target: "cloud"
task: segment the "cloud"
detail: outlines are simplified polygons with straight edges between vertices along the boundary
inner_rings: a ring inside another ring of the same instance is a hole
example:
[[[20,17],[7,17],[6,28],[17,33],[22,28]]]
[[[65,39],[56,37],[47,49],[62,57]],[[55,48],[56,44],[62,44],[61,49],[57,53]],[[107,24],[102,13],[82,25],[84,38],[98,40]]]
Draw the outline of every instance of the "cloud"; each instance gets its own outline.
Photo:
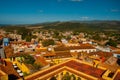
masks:
[[[90,18],[88,16],[79,17],[83,20],[88,20]]]
[[[71,0],[69,1],[76,2],[82,2],[84,0]]]
[[[116,9],[111,9],[111,12],[119,12],[120,10]]]

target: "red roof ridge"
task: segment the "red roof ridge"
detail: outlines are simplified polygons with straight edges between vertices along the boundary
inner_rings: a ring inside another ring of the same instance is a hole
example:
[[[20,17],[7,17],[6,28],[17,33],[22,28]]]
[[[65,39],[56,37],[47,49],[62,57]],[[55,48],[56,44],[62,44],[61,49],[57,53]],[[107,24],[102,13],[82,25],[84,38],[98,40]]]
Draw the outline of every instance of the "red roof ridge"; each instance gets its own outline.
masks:
[[[86,63],[79,60],[73,59],[66,61],[57,65],[53,66],[49,68],[35,73],[29,76],[25,77],[26,80],[32,79],[36,79],[43,76],[45,74],[50,74],[48,73],[52,74],[50,73],[61,68],[62,67],[67,67],[65,66],[69,67],[69,69],[73,69],[75,70],[71,72],[76,73],[77,73],[77,75],[79,74],[75,71],[80,71],[78,72],[82,73],[95,77],[93,78],[98,78],[102,79],[101,75],[102,75],[105,70],[98,68],[93,67],[91,63],[91,65]],[[68,71],[68,68],[66,68],[67,69]]]

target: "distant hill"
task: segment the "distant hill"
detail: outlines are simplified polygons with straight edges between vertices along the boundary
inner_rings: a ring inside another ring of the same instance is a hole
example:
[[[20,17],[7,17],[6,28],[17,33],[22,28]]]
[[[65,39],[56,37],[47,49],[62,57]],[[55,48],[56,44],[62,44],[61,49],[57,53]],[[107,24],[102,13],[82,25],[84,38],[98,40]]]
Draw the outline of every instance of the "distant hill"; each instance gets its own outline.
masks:
[[[54,22],[37,23],[38,24],[29,24],[25,25],[27,24],[23,25],[24,24],[20,25],[0,25],[2,28],[6,28],[7,31],[8,29],[12,31],[13,30],[19,29],[18,30],[22,28],[24,27],[28,27],[29,30],[30,27],[34,29],[35,26],[35,28],[37,27],[41,27],[43,29],[53,29],[63,31],[70,31],[68,30],[72,31],[70,30],[77,31],[117,31],[115,30],[120,31],[120,21],[110,21],[100,20],[86,21],[78,21],[72,20],[74,21],[62,22],[58,21]],[[17,28],[17,27],[21,27],[21,28]]]
[[[81,31],[96,31],[111,30],[119,30],[120,32],[120,21],[78,21],[80,22],[76,21],[69,21],[71,22],[66,22],[52,23],[43,27],[45,29],[54,29],[64,31],[70,30]]]

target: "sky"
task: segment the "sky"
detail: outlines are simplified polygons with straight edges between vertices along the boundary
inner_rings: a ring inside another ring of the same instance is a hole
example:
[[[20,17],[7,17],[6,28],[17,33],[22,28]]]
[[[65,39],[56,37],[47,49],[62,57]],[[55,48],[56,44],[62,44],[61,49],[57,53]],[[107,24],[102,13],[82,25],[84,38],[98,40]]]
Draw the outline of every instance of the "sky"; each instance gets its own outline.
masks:
[[[0,0],[0,24],[30,24],[46,22],[63,21],[80,20],[84,21],[87,20],[120,20],[120,0]]]

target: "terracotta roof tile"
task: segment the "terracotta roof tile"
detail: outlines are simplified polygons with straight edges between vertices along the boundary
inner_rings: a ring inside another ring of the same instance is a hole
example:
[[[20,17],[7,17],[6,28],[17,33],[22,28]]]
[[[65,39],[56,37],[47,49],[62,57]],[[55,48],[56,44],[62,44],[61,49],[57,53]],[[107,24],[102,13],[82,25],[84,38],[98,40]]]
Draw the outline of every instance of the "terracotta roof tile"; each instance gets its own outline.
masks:
[[[44,75],[49,73],[60,68],[64,66],[66,66],[73,69],[77,71],[79,71],[85,73],[85,74],[93,76],[99,78],[101,80],[103,80],[101,76],[105,71],[106,70],[99,69],[85,64],[72,60],[71,60],[67,62],[59,65],[55,67],[49,68],[49,69],[45,71],[35,75],[26,79],[27,80],[32,80]],[[73,72],[76,73],[75,71]]]
[[[34,62],[37,63],[42,63],[45,67],[45,65],[49,65],[48,64],[43,57],[39,56],[35,56],[36,61]]]
[[[71,50],[75,49],[73,50],[78,49],[96,49],[92,46],[88,46],[83,45],[79,46],[73,46],[67,47],[63,46],[61,47],[57,47],[53,50],[58,51],[64,51]]]
[[[47,53],[42,55],[45,57],[48,56],[55,56],[57,54],[53,53]]]
[[[113,55],[114,54],[110,52],[106,52],[98,51],[97,52],[93,52],[89,53],[89,55],[93,55],[96,54],[102,57],[102,56],[107,57],[109,57]]]
[[[114,79],[115,80],[120,80],[120,72],[118,72],[118,73]]]
[[[71,57],[73,56],[69,53],[71,52],[56,52],[55,55],[56,53],[55,57],[61,57],[62,58]]]
[[[0,65],[1,70],[7,74],[10,75],[8,74],[13,74],[20,78],[20,77],[16,71],[17,70],[14,70],[12,63],[8,61],[6,61],[7,66],[6,64],[6,66]]]
[[[1,69],[0,67],[0,76],[4,76],[5,74]]]
[[[115,47],[110,46],[110,49],[115,50],[120,49]]]

